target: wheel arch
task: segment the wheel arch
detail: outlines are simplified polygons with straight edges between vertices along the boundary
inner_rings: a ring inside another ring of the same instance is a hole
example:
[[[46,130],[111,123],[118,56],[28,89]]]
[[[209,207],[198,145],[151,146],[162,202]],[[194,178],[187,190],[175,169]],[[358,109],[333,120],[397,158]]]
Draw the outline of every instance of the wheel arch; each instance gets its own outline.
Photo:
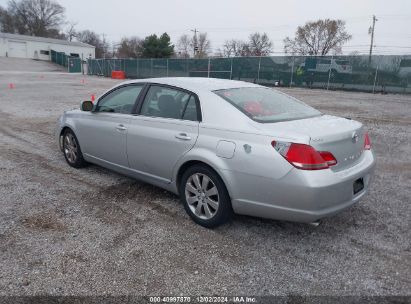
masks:
[[[63,151],[63,144],[62,142],[64,133],[68,130],[69,130],[75,134],[74,130],[70,126],[66,125],[62,127],[59,133],[58,140],[59,146],[61,151]]]
[[[58,142],[60,150],[63,151],[63,136],[66,131],[66,130],[70,130],[72,131],[70,127],[66,126],[65,126],[61,128],[59,133],[58,136]]]
[[[175,180],[177,192],[179,192],[179,189],[181,182],[182,177],[185,171],[190,167],[196,165],[202,165],[207,167],[212,170],[220,177],[224,184],[230,197],[231,198],[232,198],[232,194],[229,183],[228,182],[228,177],[220,170],[218,168],[215,164],[213,164],[206,160],[198,158],[194,158],[185,161],[179,166],[175,176]]]

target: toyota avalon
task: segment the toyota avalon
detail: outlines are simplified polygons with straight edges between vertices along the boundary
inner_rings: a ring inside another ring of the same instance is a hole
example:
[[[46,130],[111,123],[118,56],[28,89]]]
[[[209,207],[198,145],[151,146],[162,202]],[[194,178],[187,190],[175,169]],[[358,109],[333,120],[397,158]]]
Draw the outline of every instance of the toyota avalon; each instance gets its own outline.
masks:
[[[122,83],[107,91],[93,103],[85,100],[78,109],[65,112],[58,121],[57,136],[60,147],[68,164],[77,169],[89,163],[93,163],[173,192],[179,195],[186,211],[195,222],[210,229],[227,221],[233,213],[282,220],[311,223],[333,215],[356,203],[367,193],[375,163],[369,135],[361,123],[354,120],[324,114],[300,101],[277,90],[246,82],[206,78],[185,78],[181,77],[134,80]]]

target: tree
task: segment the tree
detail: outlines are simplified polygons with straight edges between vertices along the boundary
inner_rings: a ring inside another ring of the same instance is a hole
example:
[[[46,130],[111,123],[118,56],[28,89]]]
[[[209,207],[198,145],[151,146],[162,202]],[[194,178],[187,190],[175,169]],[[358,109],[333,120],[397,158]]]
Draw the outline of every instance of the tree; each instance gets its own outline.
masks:
[[[272,52],[273,44],[266,33],[259,33],[257,32],[250,35],[248,43],[242,40],[236,40],[234,39],[226,41],[223,46],[223,54],[225,57],[229,57],[236,56],[234,57],[249,56],[267,56]]]
[[[273,46],[273,44],[266,33],[261,34],[257,32],[252,34],[249,37],[249,44],[248,42],[250,52],[252,56],[267,56],[271,53]]]
[[[327,55],[330,51],[334,51],[335,54],[341,53],[341,46],[352,38],[345,29],[345,21],[340,20],[323,19],[325,20],[318,20],[314,22],[308,22],[303,26],[298,26],[294,39],[287,37],[284,40],[284,49],[285,53],[301,55],[312,55],[316,56],[320,55],[322,56]]]
[[[191,58],[189,57],[203,58],[207,57],[211,51],[211,43],[208,37],[208,33],[201,33],[198,35],[195,33],[191,38],[185,34],[181,36],[178,40],[177,44],[178,56],[182,58]],[[197,50],[194,49],[197,48]]]
[[[196,42],[197,48],[198,48],[196,52],[195,57],[200,58],[204,58],[208,56],[211,51],[211,43],[208,37],[207,33],[201,33],[198,35],[197,44]],[[193,46],[192,44],[193,50],[195,45],[194,43],[197,37],[196,34],[193,39]]]
[[[75,27],[78,24],[74,22],[69,22],[69,25],[66,31],[66,36],[68,41],[72,41],[77,35],[77,33]]]
[[[124,37],[121,41],[117,50],[117,56],[120,58],[136,58],[141,57],[143,49],[143,45],[142,47],[143,42],[140,38],[136,37],[132,37],[128,38]]]
[[[174,45],[171,44],[170,39],[167,33],[164,33],[159,37],[155,34],[146,37],[142,44],[142,56],[148,58],[168,58],[174,54]]]
[[[187,34],[183,34],[178,40],[177,43],[177,47],[178,57],[183,58],[190,58],[190,57],[193,52],[192,41]]]
[[[81,42],[89,44],[93,46],[95,46],[95,50],[96,58],[99,58],[106,57],[107,53],[108,45],[106,41],[101,39],[99,35],[92,31],[86,30],[78,32],[77,31],[76,38],[77,40]]]
[[[0,31],[8,33],[14,33],[15,31],[14,21],[13,17],[7,10],[0,6]]]
[[[230,40],[226,40],[223,46],[222,55],[225,57],[234,57],[249,56],[253,55],[251,54],[250,45],[246,42],[241,40],[237,40],[234,39]]]
[[[65,19],[64,15],[65,9],[58,3],[52,0],[19,0],[21,1],[11,0],[8,5],[8,12],[13,18],[13,32],[30,35],[47,37],[60,38],[59,26],[63,24]]]

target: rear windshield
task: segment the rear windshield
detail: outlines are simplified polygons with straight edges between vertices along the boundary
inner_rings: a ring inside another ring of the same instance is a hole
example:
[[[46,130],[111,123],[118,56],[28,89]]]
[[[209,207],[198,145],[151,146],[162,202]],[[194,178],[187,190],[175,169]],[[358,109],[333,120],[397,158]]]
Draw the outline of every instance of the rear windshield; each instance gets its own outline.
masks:
[[[321,112],[318,111],[296,99],[273,89],[260,87],[258,88],[248,87],[250,88],[242,88],[228,89],[213,91],[215,93],[233,105],[252,119],[256,121],[264,123],[285,121],[290,120],[302,119],[321,115]]]

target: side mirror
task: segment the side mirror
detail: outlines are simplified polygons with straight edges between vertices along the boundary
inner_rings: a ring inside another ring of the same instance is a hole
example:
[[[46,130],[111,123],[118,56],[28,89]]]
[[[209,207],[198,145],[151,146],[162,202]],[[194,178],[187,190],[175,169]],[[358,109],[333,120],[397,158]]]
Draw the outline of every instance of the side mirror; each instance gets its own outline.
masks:
[[[93,107],[93,103],[90,101],[83,101],[81,104],[80,110],[81,109],[83,111],[92,111]]]

